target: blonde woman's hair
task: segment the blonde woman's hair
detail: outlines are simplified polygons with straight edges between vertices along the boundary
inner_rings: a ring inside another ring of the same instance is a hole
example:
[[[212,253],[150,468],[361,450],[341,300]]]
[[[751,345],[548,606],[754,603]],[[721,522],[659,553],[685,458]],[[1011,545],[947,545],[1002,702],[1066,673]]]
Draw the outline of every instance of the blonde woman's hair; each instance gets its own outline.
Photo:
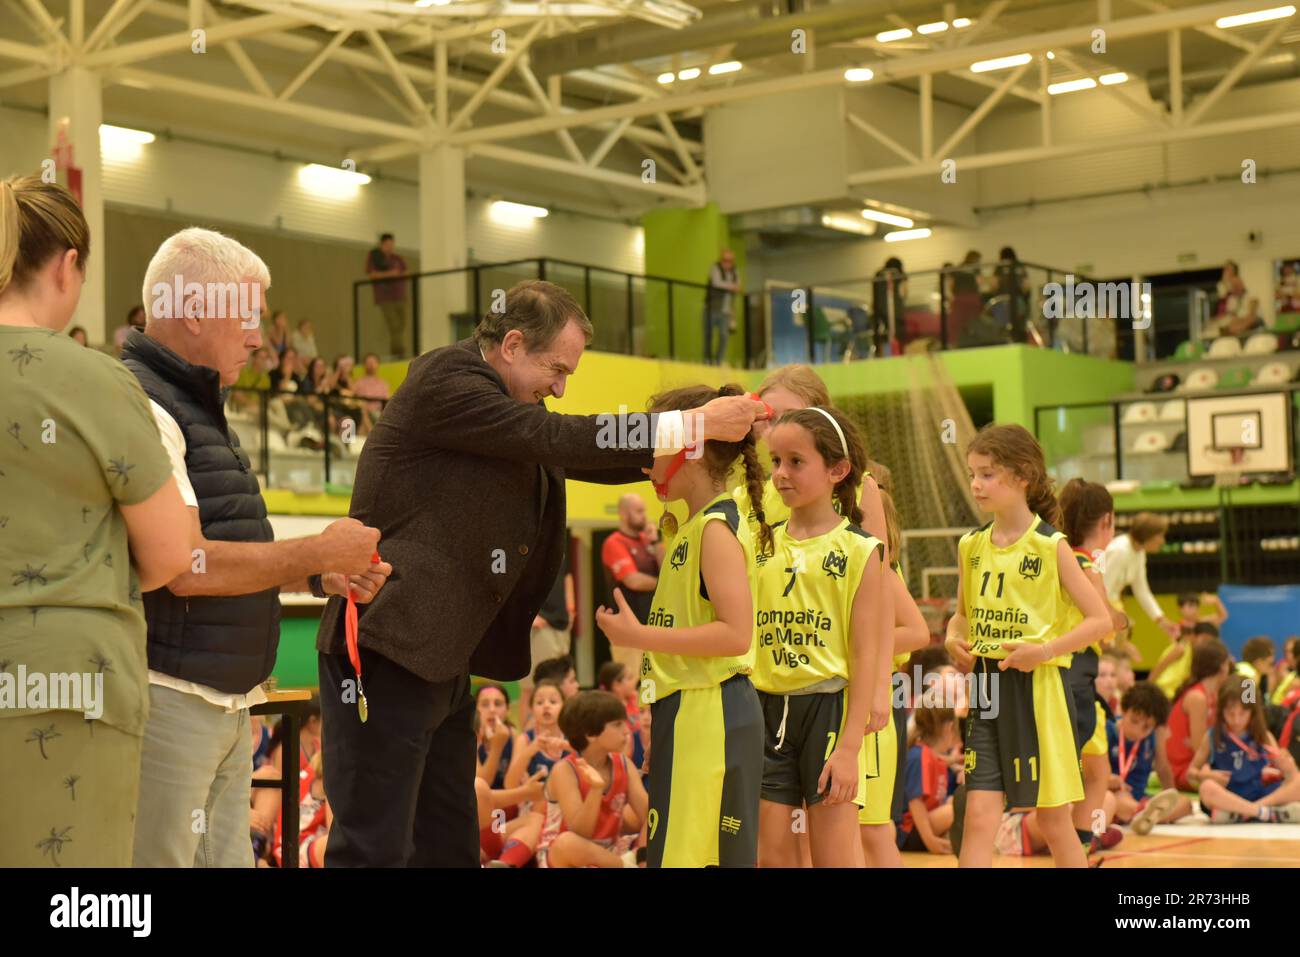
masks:
[[[263,293],[271,287],[270,270],[259,256],[235,240],[215,231],[191,226],[178,232],[163,241],[146,268],[141,300],[146,304],[146,315],[149,320],[174,317],[156,314],[150,304],[160,301],[155,289],[160,286],[172,289],[179,276],[182,288],[189,283],[198,283],[206,289],[213,285],[237,283],[246,277],[260,283]],[[178,317],[181,313],[181,303],[174,303],[171,311]]]
[[[90,248],[89,228],[81,209],[72,194],[60,185],[44,182],[40,177],[28,176],[0,180],[0,296],[11,288],[19,290],[25,289],[34,275],[54,257],[62,255],[69,249],[75,249],[78,255],[78,267],[84,272]]]
[[[790,364],[776,369],[769,373],[757,390],[761,397],[773,388],[783,388],[798,396],[808,407],[817,406],[826,408],[832,405],[827,387],[819,375],[807,364]]]

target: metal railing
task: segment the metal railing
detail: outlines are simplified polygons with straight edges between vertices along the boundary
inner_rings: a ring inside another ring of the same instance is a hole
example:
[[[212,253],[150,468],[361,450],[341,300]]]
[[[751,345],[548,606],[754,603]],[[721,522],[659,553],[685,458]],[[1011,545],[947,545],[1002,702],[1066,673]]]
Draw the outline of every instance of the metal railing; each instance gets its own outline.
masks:
[[[240,387],[229,389],[225,407],[227,421],[248,454],[254,470],[262,477],[265,487],[308,491],[345,490],[352,485],[356,464],[365,442],[388,400],[362,398],[335,391],[318,395]]]
[[[445,323],[452,341],[468,337],[480,318],[493,308],[503,308],[505,291],[520,281],[539,278],[565,287],[591,319],[594,329],[592,349],[629,355],[699,362],[715,358],[719,342],[708,322],[708,307],[723,293],[704,283],[640,274],[548,257],[478,264],[460,268],[417,273],[403,277],[355,281],[353,288],[353,336],[355,353],[359,358],[369,351],[392,358],[410,358],[421,353],[420,327]],[[731,296],[735,331],[728,330],[727,363],[745,368],[754,364],[753,327],[746,297],[739,292]],[[371,300],[388,296],[402,305],[395,307]]]

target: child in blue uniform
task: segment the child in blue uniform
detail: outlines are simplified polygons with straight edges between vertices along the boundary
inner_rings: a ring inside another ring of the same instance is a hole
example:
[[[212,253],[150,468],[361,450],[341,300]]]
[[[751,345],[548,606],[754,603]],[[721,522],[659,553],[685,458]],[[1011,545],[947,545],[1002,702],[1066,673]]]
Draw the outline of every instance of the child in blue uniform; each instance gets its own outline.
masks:
[[[1215,824],[1249,821],[1300,823],[1300,778],[1295,761],[1289,753],[1279,748],[1267,728],[1256,685],[1243,675],[1231,675],[1219,692],[1215,723],[1196,750],[1189,777],[1199,783],[1200,803]]]

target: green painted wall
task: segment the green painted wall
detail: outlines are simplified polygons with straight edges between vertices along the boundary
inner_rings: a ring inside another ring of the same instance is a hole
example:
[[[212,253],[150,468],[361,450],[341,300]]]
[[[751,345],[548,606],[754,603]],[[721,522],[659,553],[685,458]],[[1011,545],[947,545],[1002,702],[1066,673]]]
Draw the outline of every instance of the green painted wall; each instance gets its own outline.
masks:
[[[714,203],[701,208],[689,209],[668,208],[649,212],[642,219],[645,241],[645,275],[705,284],[710,270],[724,247],[735,251],[742,289],[744,285],[745,252],[743,243],[733,243],[727,218]],[[671,308],[674,355],[681,361],[702,361],[704,346],[704,290],[673,286]],[[644,321],[647,351],[653,356],[669,356],[669,287],[665,283],[646,280],[644,288]],[[732,335],[728,345],[728,359],[739,366],[743,358],[743,340],[739,333],[742,305],[737,302],[738,333]]]

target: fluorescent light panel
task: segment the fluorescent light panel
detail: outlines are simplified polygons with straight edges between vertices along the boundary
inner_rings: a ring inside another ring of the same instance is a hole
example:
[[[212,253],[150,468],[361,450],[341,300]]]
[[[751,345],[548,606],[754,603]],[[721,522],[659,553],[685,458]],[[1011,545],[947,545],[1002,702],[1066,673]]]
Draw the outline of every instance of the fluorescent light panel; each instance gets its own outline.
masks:
[[[914,221],[909,218],[869,208],[865,208],[860,211],[860,215],[866,219],[885,224],[905,228],[910,228],[914,226]]]
[[[977,62],[971,65],[970,70],[976,73],[989,72],[1018,66],[1028,63],[1033,58],[1028,52],[1004,57]]]
[[[1089,77],[1082,78],[1054,83],[1048,86],[1048,93],[1051,95],[1059,95],[1094,88],[1098,85],[1095,80]]]
[[[912,30],[904,28],[897,29],[886,31],[876,34],[875,38],[877,42],[886,43],[909,38],[913,35]]]
[[[677,75],[677,78],[681,80],[691,80],[699,77],[702,71],[696,67],[680,70]]]
[[[903,230],[887,233],[884,238],[886,242],[897,242],[927,238],[932,235],[932,230],[928,228]]]
[[[521,225],[530,224],[536,220],[548,216],[550,212],[546,208],[502,200],[498,200],[491,203],[489,207],[489,216],[496,221],[513,225]]]
[[[727,61],[727,62],[716,64],[709,67],[708,72],[711,75],[719,75],[737,72],[742,69],[742,63],[738,61]]]
[[[1296,13],[1296,7],[1291,5],[1273,8],[1220,18],[1215,21],[1215,26],[1219,28],[1232,28],[1260,23],[1292,16]]]
[[[850,68],[845,71],[844,76],[845,80],[852,82],[865,82],[871,80],[874,75],[873,71],[868,68]]]
[[[875,234],[875,227],[849,215],[833,213],[822,214],[821,221],[822,225],[828,228],[868,236]]]

